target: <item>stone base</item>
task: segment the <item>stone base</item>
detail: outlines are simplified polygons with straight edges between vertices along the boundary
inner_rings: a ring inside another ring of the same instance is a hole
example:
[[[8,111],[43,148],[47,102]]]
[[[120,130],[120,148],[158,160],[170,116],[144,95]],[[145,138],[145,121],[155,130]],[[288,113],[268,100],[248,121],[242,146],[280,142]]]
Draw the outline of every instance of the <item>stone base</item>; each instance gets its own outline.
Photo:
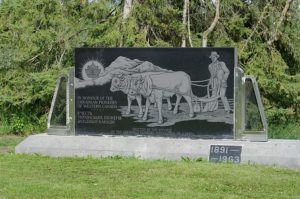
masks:
[[[222,140],[185,139],[148,137],[136,137],[130,136],[126,137],[116,136],[62,136],[42,134],[29,136],[15,148],[16,153],[20,153],[31,154],[36,153],[44,155],[56,157],[73,156],[92,156],[97,157],[114,156],[118,155],[123,156],[133,156],[144,159],[159,159],[178,160],[182,157],[197,158],[202,157],[208,160],[210,145],[233,145],[242,146],[242,151],[241,158],[243,163],[253,163],[269,165],[275,165],[293,168],[300,168],[300,140],[270,140],[267,142],[252,142],[244,141]]]

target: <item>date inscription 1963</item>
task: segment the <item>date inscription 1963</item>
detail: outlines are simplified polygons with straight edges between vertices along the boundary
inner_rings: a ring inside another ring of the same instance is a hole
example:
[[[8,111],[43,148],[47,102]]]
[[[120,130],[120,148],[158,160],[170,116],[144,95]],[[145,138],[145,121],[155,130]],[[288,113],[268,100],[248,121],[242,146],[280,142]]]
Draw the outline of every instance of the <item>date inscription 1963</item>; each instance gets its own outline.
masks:
[[[241,156],[242,146],[221,145],[220,145],[211,145],[210,147],[209,162],[223,162],[240,163],[241,161]]]

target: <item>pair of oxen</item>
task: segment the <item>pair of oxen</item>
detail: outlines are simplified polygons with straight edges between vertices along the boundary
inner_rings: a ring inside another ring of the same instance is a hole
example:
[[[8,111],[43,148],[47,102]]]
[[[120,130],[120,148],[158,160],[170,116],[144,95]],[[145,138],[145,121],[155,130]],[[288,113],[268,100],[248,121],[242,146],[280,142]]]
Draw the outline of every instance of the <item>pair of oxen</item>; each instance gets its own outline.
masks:
[[[172,105],[170,99],[172,96],[176,95],[177,98],[173,113],[177,114],[180,101],[182,97],[187,101],[189,108],[189,117],[193,117],[194,113],[192,104],[193,96],[190,77],[186,72],[180,71],[157,70],[155,71],[140,71],[132,73],[124,72],[125,73],[113,74],[111,82],[111,87],[110,89],[112,92],[121,91],[127,95],[128,103],[126,114],[130,114],[131,110],[131,104],[133,100],[137,101],[139,108],[139,112],[138,117],[143,117],[142,120],[147,120],[148,113],[150,104],[155,103],[158,109],[158,123],[161,124],[163,123],[163,119],[162,110],[163,99],[167,99],[168,105],[168,110],[172,110]],[[142,104],[142,96],[146,99],[145,111],[143,113]]]

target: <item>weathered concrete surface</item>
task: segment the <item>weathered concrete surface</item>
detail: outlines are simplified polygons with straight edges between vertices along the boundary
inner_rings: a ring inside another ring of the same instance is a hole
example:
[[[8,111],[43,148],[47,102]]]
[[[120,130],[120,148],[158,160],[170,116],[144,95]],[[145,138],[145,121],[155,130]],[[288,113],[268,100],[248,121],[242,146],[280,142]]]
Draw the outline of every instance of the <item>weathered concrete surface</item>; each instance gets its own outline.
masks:
[[[166,159],[175,160],[183,157],[197,158],[199,157],[208,158],[210,145],[235,145],[242,146],[242,151],[241,158],[244,163],[252,163],[281,166],[293,168],[300,168],[300,140],[270,140],[267,142],[250,142],[244,141],[222,140],[185,139],[149,137],[136,137],[130,136],[126,137],[116,136],[61,136],[42,134],[30,136],[21,143],[15,149],[16,153],[20,153],[31,154],[36,153],[55,157],[62,156],[89,156],[100,157],[121,155],[122,156],[133,156],[145,159]]]

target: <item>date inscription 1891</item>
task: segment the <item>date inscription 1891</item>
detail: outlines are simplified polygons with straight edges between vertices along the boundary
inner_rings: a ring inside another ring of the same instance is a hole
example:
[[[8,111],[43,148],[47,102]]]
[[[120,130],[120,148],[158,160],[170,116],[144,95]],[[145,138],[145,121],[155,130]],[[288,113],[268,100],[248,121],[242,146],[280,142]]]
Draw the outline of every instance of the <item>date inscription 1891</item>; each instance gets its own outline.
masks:
[[[211,145],[210,147],[209,162],[223,162],[240,163],[241,161],[241,156],[242,146],[238,146],[222,145]]]

